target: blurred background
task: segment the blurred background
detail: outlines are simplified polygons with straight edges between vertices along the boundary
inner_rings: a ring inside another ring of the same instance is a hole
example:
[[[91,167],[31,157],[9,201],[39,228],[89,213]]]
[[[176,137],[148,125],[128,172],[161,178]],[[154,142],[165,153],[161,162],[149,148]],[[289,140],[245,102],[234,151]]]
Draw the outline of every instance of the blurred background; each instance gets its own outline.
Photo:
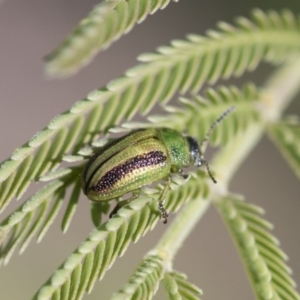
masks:
[[[277,1],[273,0],[255,1],[226,0],[182,0],[177,3],[172,3],[165,9],[148,18],[122,39],[103,52],[86,68],[76,75],[64,80],[49,80],[44,74],[42,58],[57,46],[98,1],[53,0],[49,1],[27,0],[5,0],[0,7],[0,136],[1,140],[0,161],[9,157],[14,149],[26,142],[38,131],[45,127],[54,116],[71,107],[74,102],[86,96],[89,91],[102,86],[120,75],[127,69],[136,64],[136,56],[144,52],[154,51],[157,46],[168,44],[171,39],[184,38],[187,33],[203,34],[220,20],[232,22],[236,16],[242,15],[248,17],[252,8],[273,9],[289,8],[296,13],[300,13],[300,2],[295,0]],[[300,238],[299,234],[300,224],[300,185],[297,179],[268,139],[264,138],[237,173],[231,185],[231,191],[244,194],[249,201],[265,208],[267,219],[275,225],[274,234],[280,239],[283,250],[290,256],[289,265],[293,268],[295,281],[300,283]],[[235,249],[227,231],[215,209],[211,207],[192,233],[177,256],[175,262],[175,268],[187,274],[192,281],[204,290],[203,299],[217,300],[222,299],[238,299],[249,300],[254,298]],[[33,242],[22,256],[15,255],[7,266],[0,269],[0,300],[29,299],[63,261],[86,237],[93,227],[90,218],[88,201],[82,195],[77,213],[67,234],[63,235],[60,230],[60,216],[40,245]],[[123,285],[139,263],[142,258],[156,243],[167,227],[159,223],[156,228],[136,245],[131,245],[125,256],[118,260],[114,266],[86,299],[109,299],[113,291],[117,290]],[[245,75],[242,80],[233,82],[239,85],[251,80],[257,83],[263,83],[271,68],[263,64],[255,73]],[[0,217],[0,221],[21,203],[14,202]],[[299,104],[295,102],[287,111],[299,115]],[[161,290],[154,299],[166,299]]]

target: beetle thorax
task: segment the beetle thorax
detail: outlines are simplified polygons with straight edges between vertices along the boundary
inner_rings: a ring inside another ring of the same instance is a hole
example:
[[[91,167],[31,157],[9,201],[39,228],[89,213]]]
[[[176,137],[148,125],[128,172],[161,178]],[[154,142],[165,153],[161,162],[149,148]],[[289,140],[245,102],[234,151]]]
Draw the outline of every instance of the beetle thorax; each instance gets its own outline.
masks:
[[[192,163],[190,155],[189,146],[187,141],[185,137],[180,133],[172,129],[166,128],[160,128],[159,131],[160,140],[164,143],[168,152],[172,166],[176,166],[180,168],[183,167],[187,167],[191,165]]]

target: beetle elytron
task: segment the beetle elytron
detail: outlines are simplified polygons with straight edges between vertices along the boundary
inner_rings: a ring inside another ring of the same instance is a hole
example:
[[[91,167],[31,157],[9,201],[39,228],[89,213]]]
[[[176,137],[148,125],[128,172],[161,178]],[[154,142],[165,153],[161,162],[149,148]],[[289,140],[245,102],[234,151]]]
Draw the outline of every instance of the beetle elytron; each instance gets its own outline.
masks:
[[[135,199],[139,195],[141,187],[159,180],[168,180],[158,200],[158,207],[162,215],[163,222],[167,223],[168,214],[163,204],[165,196],[171,182],[171,173],[178,173],[182,174],[182,167],[199,166],[205,165],[208,173],[212,180],[216,182],[209,169],[208,162],[203,158],[202,149],[204,142],[207,142],[214,127],[227,115],[234,109],[231,107],[222,114],[211,126],[205,138],[200,144],[193,138],[189,136],[183,136],[180,132],[167,128],[137,129],[122,137],[113,140],[102,147],[89,160],[82,174],[82,189],[89,199],[96,201],[106,201],[114,199],[132,191],[132,197],[119,202],[110,214],[110,217],[118,211],[121,207]]]

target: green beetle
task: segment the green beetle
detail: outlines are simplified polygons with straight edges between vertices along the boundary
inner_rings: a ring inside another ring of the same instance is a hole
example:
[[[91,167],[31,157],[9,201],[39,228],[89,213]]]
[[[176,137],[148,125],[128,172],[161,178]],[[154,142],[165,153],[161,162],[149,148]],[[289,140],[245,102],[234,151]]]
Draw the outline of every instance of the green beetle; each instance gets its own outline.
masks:
[[[182,168],[193,166],[200,166],[205,165],[212,180],[216,183],[216,181],[210,172],[208,164],[204,158],[201,150],[203,143],[207,141],[213,128],[228,114],[234,109],[231,107],[220,116],[212,125],[205,138],[200,145],[195,139],[189,136],[184,136],[177,131],[169,128],[162,128],[140,129],[135,130],[122,137],[113,140],[101,148],[89,160],[82,174],[82,188],[87,197],[94,201],[108,201],[114,199],[130,192],[134,195],[130,198],[119,202],[111,213],[110,217],[118,211],[121,207],[135,199],[140,193],[140,188],[145,185],[161,180],[167,180],[165,187],[158,200],[158,207],[162,214],[163,222],[167,222],[168,214],[163,204],[165,196],[171,182],[171,173],[178,173],[182,174]]]

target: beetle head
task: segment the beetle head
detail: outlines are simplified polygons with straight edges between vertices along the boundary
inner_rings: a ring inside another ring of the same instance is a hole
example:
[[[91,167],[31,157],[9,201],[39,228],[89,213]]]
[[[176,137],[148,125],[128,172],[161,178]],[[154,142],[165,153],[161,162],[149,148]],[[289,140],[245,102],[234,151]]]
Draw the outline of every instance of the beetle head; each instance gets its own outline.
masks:
[[[197,140],[189,136],[187,137],[186,138],[189,146],[189,150],[191,158],[192,163],[194,166],[201,167],[203,164],[206,167],[208,174],[214,183],[216,183],[216,181],[212,174],[211,174],[209,166],[207,161],[205,160],[201,151],[201,148],[198,143]]]
[[[232,112],[235,108],[233,106],[231,107],[230,107],[214,121],[207,132],[205,137],[202,141],[200,145],[200,147],[198,143],[194,138],[190,137],[186,137],[189,146],[189,150],[191,158],[191,163],[196,166],[200,166],[205,165],[208,173],[214,183],[216,183],[216,179],[212,176],[208,163],[204,158],[202,153],[204,152],[211,134],[213,130],[226,116]]]
[[[201,153],[199,145],[196,139],[192,138],[194,137],[187,136],[186,138],[189,146],[189,150],[192,162],[193,165],[199,167],[203,165],[203,156]]]

